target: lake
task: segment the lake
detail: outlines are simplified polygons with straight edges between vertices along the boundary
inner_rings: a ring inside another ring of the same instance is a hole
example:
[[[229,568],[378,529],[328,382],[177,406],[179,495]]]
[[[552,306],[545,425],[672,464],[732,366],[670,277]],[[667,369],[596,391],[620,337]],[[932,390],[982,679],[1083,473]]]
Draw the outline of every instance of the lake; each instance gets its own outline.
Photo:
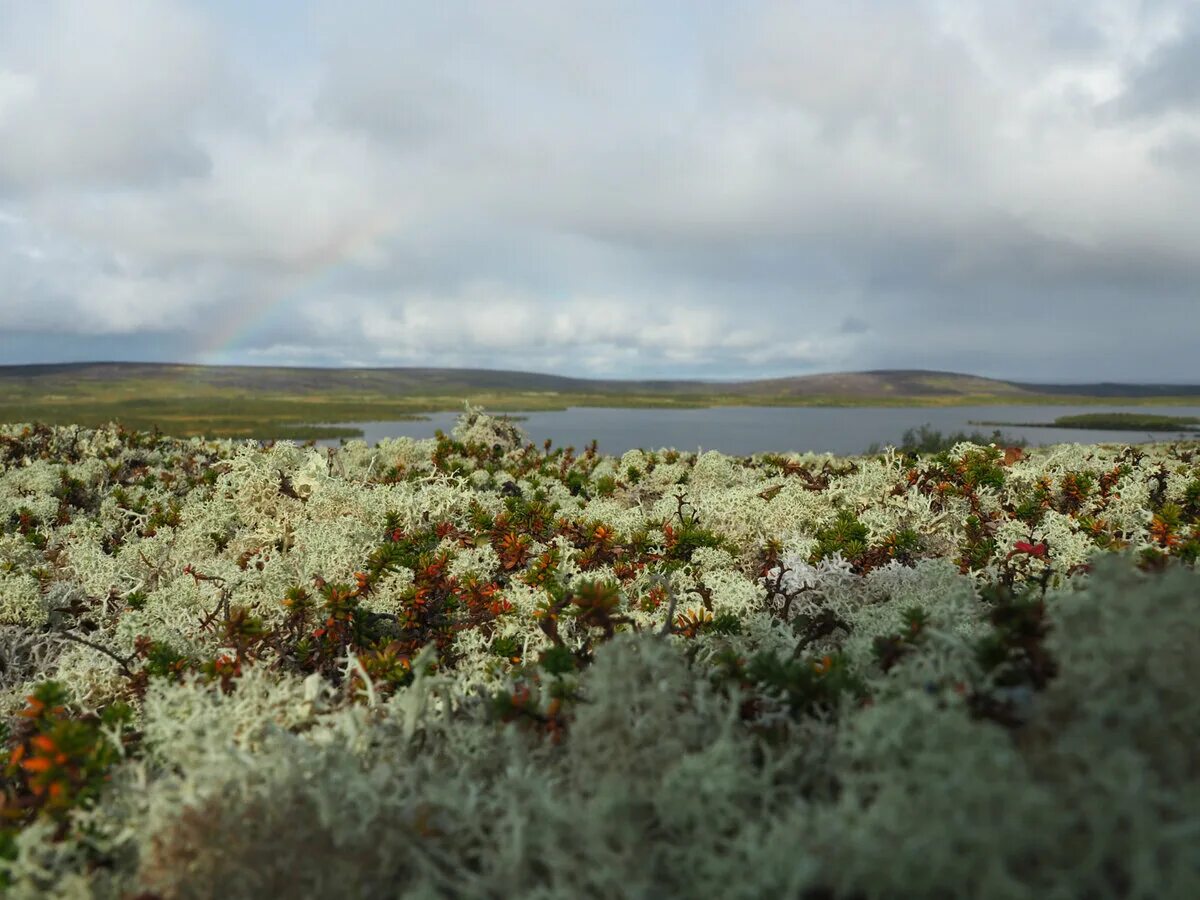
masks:
[[[995,426],[970,426],[970,420],[1050,422],[1062,415],[1122,411],[1200,417],[1200,406],[967,406],[930,408],[922,407],[724,407],[701,409],[637,409],[575,406],[562,411],[518,413],[527,419],[516,423],[537,446],[549,437],[556,446],[573,446],[580,451],[594,438],[603,454],[619,455],[632,448],[653,449],[672,447],[681,451],[714,450],[738,456],[762,452],[813,451],[849,455],[864,453],[871,444],[900,443],[905,430],[927,424],[944,434],[958,432],[991,434]],[[1024,428],[1011,426],[1000,428],[1004,435],[1028,440],[1031,446],[1059,443],[1131,443],[1200,438],[1200,433],[1111,431],[1058,428]],[[438,428],[449,434],[460,412],[432,413],[426,420],[332,423],[361,429],[369,445],[390,437],[432,438]],[[338,446],[338,440],[317,442],[326,446]]]

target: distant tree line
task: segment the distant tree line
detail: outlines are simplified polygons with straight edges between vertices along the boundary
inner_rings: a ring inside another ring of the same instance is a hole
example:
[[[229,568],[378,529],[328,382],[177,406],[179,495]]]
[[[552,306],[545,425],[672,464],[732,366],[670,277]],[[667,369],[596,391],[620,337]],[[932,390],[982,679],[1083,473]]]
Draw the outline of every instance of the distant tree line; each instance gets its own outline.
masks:
[[[997,429],[989,436],[977,431],[968,434],[962,431],[944,435],[931,427],[931,423],[925,423],[917,429],[909,429],[904,432],[901,443],[895,446],[898,451],[913,454],[928,454],[946,451],[959,443],[968,441],[980,445],[992,443],[1002,446],[1026,447],[1028,442],[1024,440],[1005,436]],[[882,446],[878,443],[872,443],[867,451],[867,455],[874,455],[882,452]]]

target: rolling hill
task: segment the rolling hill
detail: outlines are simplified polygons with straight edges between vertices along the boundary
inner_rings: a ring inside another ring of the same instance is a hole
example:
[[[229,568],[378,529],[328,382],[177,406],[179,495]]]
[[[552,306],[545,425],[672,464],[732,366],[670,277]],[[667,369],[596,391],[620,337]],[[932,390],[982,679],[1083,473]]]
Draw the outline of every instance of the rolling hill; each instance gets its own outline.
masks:
[[[737,405],[918,406],[1005,404],[1200,404],[1200,385],[1122,384],[1037,384],[1000,380],[959,373],[921,370],[873,370],[742,381],[589,379],[539,373],[480,369],[402,368],[306,368],[95,362],[0,367],[0,421],[39,421],[93,425],[115,420],[137,428],[161,427],[167,433],[283,437],[335,436],[336,430],[313,428],[320,423],[393,419],[460,408],[466,399],[498,411],[533,411],[577,406],[694,407]]]

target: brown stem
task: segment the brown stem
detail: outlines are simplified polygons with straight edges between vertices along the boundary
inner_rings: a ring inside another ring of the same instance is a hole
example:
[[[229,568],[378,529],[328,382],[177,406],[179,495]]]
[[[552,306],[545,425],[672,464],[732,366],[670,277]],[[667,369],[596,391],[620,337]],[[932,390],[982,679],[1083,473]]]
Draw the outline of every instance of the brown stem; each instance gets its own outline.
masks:
[[[58,632],[57,636],[63,638],[79,643],[104,654],[117,662],[127,677],[133,678],[135,673],[130,669],[127,660],[117,655],[107,648],[100,645],[77,636],[68,632]]]

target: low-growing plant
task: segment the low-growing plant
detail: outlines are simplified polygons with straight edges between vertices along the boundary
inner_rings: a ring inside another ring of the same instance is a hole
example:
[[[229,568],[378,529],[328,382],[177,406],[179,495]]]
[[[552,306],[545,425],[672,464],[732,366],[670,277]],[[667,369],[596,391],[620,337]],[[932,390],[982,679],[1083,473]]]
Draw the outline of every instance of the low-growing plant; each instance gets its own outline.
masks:
[[[54,835],[60,840],[67,834],[70,811],[98,802],[111,769],[124,754],[124,742],[132,736],[122,734],[132,720],[132,708],[122,703],[109,704],[98,715],[78,716],[68,711],[69,693],[56,681],[42,681],[28,697],[15,729],[5,727],[0,755],[0,859],[13,859],[16,852],[15,838],[19,831],[41,816],[55,823]],[[8,880],[0,871],[0,887]]]

